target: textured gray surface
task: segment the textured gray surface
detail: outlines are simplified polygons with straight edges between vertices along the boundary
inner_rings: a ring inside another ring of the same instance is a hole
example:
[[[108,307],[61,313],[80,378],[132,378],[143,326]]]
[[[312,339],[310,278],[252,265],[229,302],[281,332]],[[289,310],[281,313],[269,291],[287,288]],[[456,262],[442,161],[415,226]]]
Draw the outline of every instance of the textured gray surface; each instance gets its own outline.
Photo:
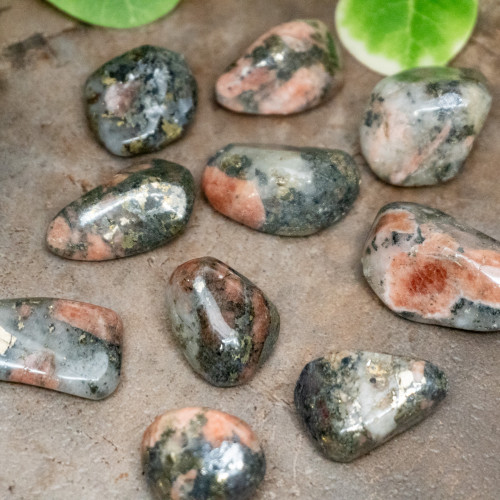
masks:
[[[388,201],[413,201],[434,206],[500,240],[498,176],[500,100],[500,7],[497,0],[482,0],[480,20],[471,41],[453,64],[476,66],[488,77],[494,100],[490,116],[461,175],[441,187],[410,189],[390,187],[377,180],[360,157],[357,130],[368,94],[380,78],[346,55],[346,84],[333,100],[311,112],[287,118],[261,118],[235,115],[215,105],[212,87],[219,73],[256,37],[271,26],[294,18],[317,17],[332,25],[333,2],[289,0],[184,0],[173,14],[147,27],[126,31],[107,30],[75,24],[39,0],[0,0],[0,295],[4,298],[28,296],[54,296],[86,301],[115,309],[125,324],[123,380],[115,395],[101,402],[87,401],[37,388],[0,383],[0,499],[149,498],[140,468],[139,449],[142,433],[156,415],[167,409],[191,405],[210,405],[245,419],[260,436],[267,454],[268,472],[257,499],[496,498],[500,487],[498,411],[500,395],[499,334],[476,334],[404,321],[385,308],[363,281],[359,259],[363,242],[377,210]],[[132,161],[113,157],[94,141],[85,121],[81,90],[86,77],[106,60],[143,43],[158,44],[185,54],[200,85],[200,105],[195,122],[185,137],[155,156],[183,164],[192,171],[198,185],[206,158],[228,142],[269,142],[345,149],[356,157],[362,172],[361,195],[348,216],[337,225],[309,238],[287,239],[254,232],[215,213],[200,195],[186,234],[165,247],[130,259],[101,263],[70,262],[53,256],[43,247],[46,226],[59,209]],[[347,465],[333,463],[321,457],[303,433],[292,406],[294,383],[305,363],[333,349],[362,349],[410,355],[430,360],[445,370],[450,379],[451,393],[432,417],[364,458]],[[248,386],[220,390],[205,383],[193,373],[174,344],[165,322],[165,289],[167,277],[180,262],[204,255],[213,255],[239,270],[265,291],[281,312],[282,326],[275,353]]]

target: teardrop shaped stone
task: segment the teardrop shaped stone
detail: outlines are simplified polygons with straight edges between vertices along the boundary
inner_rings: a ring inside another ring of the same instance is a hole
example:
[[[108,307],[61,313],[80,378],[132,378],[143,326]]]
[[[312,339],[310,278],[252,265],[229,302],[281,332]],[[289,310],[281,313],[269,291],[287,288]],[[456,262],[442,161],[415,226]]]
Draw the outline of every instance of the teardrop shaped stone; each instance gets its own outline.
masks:
[[[500,242],[480,232],[457,221],[452,217],[436,209],[413,203],[400,202],[388,204],[382,208],[376,218],[366,241],[362,258],[363,272],[370,286],[387,307],[400,316],[413,321],[475,331],[500,331]]]
[[[48,248],[55,254],[69,259],[89,261],[101,261],[130,256],[151,250],[168,242],[180,234],[185,228],[192,212],[194,201],[194,181],[190,172],[183,166],[163,160],[151,160],[150,162],[130,167],[118,173],[107,183],[95,188],[67,206],[57,215],[48,228],[47,237]]]
[[[230,144],[209,160],[202,179],[202,187],[209,202],[218,211],[236,221],[263,232],[285,236],[304,236],[312,234],[333,224],[346,214],[359,194],[359,173],[353,158],[344,151],[315,148],[297,148],[285,146]]]
[[[169,315],[174,335],[187,360],[195,371],[211,384],[222,387],[234,386],[244,383],[250,379],[271,353],[278,337],[280,321],[276,308],[262,292],[246,278],[217,259],[210,256],[191,260],[177,267],[169,280],[168,301]]]
[[[46,388],[85,398],[97,400],[107,397],[116,389],[120,378],[122,323],[118,315],[113,310],[86,303],[62,299],[40,298],[0,300],[0,380],[27,384]]]
[[[266,465],[264,453],[257,438],[248,424],[236,417],[214,409],[194,407],[168,411],[156,419],[146,430],[143,437],[141,450],[144,472],[155,499],[161,500],[173,499],[184,500],[216,499],[221,500],[249,500],[255,498],[254,494],[265,474]]]
[[[221,105],[233,111],[244,113],[286,115],[306,110],[318,105],[336,92],[342,83],[343,77],[340,70],[339,51],[333,38],[325,24],[318,20],[296,20],[275,27],[261,36],[245,51],[244,55],[226,69],[225,73],[218,78],[216,85],[216,98]]]
[[[340,462],[349,462],[369,452],[386,441],[424,419],[446,395],[448,386],[446,377],[440,369],[427,361],[364,351],[341,351],[308,363],[302,371],[295,388],[295,406],[308,432],[319,449],[329,459]]]
[[[157,151],[182,136],[193,119],[197,104],[197,84],[183,55],[160,47],[145,45],[129,51],[107,62],[90,76],[85,85],[86,110],[90,125],[97,138],[111,153],[121,156],[134,156],[138,154]]]
[[[418,186],[431,185],[450,180],[459,172],[470,150],[486,119],[492,100],[483,75],[474,69],[441,67],[428,67],[411,69],[383,79],[374,87],[360,130],[360,139],[363,155],[376,175],[390,184],[405,186]]]

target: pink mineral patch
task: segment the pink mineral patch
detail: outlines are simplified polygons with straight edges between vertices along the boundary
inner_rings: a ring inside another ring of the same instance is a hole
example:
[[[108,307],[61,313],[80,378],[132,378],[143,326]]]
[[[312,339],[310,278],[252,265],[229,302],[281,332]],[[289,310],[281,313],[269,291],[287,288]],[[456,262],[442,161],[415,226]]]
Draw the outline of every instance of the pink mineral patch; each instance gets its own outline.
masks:
[[[23,362],[25,367],[12,370],[9,379],[10,381],[56,390],[59,385],[59,381],[56,376],[56,366],[53,352],[43,351],[28,355]]]
[[[70,227],[65,218],[61,216],[57,216],[51,223],[48,228],[46,240],[49,247],[53,249],[58,250],[61,252],[65,252],[67,245],[71,242],[72,232]]]
[[[92,233],[87,233],[87,250],[85,256],[85,258],[81,257],[83,260],[92,261],[96,261],[109,260],[117,257],[111,246],[100,236]]]

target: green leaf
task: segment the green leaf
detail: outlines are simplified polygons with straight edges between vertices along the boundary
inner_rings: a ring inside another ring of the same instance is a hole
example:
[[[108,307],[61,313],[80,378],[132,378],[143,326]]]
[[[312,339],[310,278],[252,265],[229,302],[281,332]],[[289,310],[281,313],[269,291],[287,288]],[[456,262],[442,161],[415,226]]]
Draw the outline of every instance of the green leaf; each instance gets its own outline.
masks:
[[[178,4],[180,0],[47,0],[47,1],[68,14],[76,18],[87,23],[102,26],[116,28],[131,28],[149,23],[168,13]]]
[[[374,71],[384,74],[392,74],[414,67],[423,66],[444,65],[462,49],[472,32],[477,18],[478,0],[339,0],[336,11],[336,24],[339,37],[347,49],[354,57]]]

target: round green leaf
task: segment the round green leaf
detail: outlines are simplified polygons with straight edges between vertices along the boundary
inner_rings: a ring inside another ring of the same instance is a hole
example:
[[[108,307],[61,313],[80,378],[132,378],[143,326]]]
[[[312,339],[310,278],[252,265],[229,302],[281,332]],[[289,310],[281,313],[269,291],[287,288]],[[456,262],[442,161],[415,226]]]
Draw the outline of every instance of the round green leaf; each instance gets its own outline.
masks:
[[[47,0],[47,1],[68,14],[78,19],[87,23],[102,26],[116,28],[131,28],[149,23],[168,13],[178,4],[180,0]]]
[[[472,32],[477,18],[478,0],[339,0],[336,11],[336,26],[340,39],[347,49],[354,57],[374,71],[387,75],[392,74],[414,67],[423,66],[444,65],[462,49]]]

